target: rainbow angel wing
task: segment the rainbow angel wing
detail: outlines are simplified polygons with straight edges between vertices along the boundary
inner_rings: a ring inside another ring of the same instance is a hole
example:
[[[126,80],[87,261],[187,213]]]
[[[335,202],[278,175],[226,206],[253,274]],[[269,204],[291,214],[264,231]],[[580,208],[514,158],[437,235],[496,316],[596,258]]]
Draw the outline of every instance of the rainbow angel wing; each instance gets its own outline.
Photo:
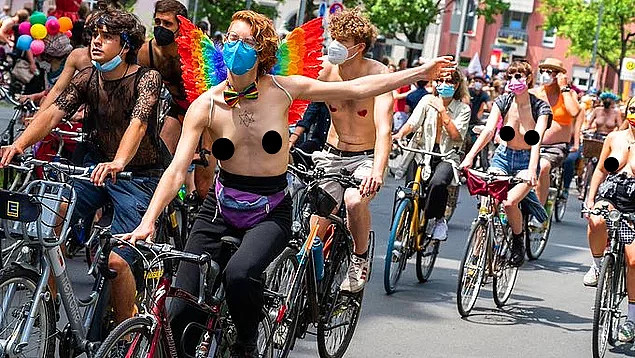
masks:
[[[276,55],[278,60],[271,73],[275,75],[287,76],[294,75],[302,75],[316,79],[322,67],[320,57],[322,57],[323,35],[324,30],[322,24],[323,18],[316,18],[293,30],[285,39],[279,47]],[[301,119],[310,102],[306,100],[294,100],[289,109],[289,124],[295,124]]]
[[[185,17],[179,16],[180,24],[180,30],[181,34],[176,40],[178,44],[178,51],[181,59],[182,77],[184,82],[184,86],[187,96],[187,100],[191,103],[199,96],[209,89],[223,81],[227,78],[227,70],[222,57],[221,49],[216,47],[214,43],[197,27]]]

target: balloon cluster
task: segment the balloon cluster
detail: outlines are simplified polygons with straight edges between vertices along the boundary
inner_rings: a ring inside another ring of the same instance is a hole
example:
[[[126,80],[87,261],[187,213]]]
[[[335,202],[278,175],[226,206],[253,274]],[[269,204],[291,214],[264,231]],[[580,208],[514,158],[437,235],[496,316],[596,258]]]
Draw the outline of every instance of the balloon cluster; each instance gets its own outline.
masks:
[[[19,24],[18,30],[20,35],[16,43],[16,47],[20,50],[24,51],[31,50],[34,56],[40,55],[45,49],[45,45],[42,40],[48,35],[54,36],[61,32],[70,38],[72,35],[71,29],[73,28],[73,24],[70,18],[66,17],[57,18],[53,16],[46,17],[44,13],[35,11],[30,17],[29,21],[25,21]]]

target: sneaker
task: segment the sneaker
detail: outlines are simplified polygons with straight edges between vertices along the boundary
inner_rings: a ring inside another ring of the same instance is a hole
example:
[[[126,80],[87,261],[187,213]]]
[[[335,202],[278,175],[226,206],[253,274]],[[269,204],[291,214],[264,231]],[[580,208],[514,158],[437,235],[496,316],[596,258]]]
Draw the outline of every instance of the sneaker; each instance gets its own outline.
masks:
[[[510,249],[511,256],[510,257],[510,263],[512,266],[519,267],[524,263],[525,250],[525,246],[521,235],[518,237],[512,237],[512,241]]]
[[[432,237],[436,240],[443,241],[447,240],[447,236],[448,226],[446,221],[443,217],[442,219],[438,219],[435,224]]]
[[[537,228],[541,228],[543,227],[543,223],[539,222],[536,218],[532,216],[532,217],[528,224],[529,224],[530,227]]]
[[[588,272],[584,275],[583,282],[585,286],[594,287],[596,287],[598,283],[599,277],[599,270],[594,263],[590,268]]]
[[[619,329],[618,336],[619,341],[622,342],[632,342],[635,338],[635,323],[629,320],[624,323]]]
[[[357,293],[363,290],[367,279],[367,275],[369,264],[368,259],[361,258],[355,255],[352,255],[351,262],[348,271],[347,276],[340,286],[341,291],[353,293]]]
[[[568,200],[569,195],[569,191],[567,190],[563,190],[561,194],[561,200],[562,198],[564,202],[567,202]]]
[[[426,236],[432,236],[436,226],[437,219],[433,218],[429,218],[426,227]]]

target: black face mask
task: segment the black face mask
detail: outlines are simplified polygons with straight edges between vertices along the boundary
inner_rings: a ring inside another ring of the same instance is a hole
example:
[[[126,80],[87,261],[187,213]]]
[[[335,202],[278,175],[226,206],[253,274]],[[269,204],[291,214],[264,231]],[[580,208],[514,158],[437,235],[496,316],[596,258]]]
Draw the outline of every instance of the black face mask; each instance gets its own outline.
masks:
[[[172,44],[175,40],[175,34],[170,30],[164,27],[160,26],[155,26],[154,29],[154,35],[157,45],[162,46],[166,46]]]
[[[612,103],[610,102],[612,101],[603,101],[603,104],[604,108],[608,108],[606,109],[610,108]]]

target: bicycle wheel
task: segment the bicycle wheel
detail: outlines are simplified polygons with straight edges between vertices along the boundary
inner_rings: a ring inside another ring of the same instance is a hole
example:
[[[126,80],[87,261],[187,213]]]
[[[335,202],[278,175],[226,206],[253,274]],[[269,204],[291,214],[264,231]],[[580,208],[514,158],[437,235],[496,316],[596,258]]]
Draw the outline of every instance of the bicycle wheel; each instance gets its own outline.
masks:
[[[416,274],[418,279],[420,283],[425,283],[429,278],[432,272],[439,250],[440,243],[438,240],[434,240],[428,237],[423,238],[422,249],[416,253]]]
[[[544,251],[549,237],[553,218],[554,212],[553,209],[546,221],[542,225],[541,227],[534,227],[530,225],[532,215],[524,215],[524,230],[526,253],[530,261],[531,260],[535,260],[539,258]]]
[[[282,297],[287,297],[293,288],[295,278],[299,263],[296,257],[297,250],[293,248],[287,247],[272,263],[267,271],[267,285],[268,289],[277,293]],[[281,322],[276,325],[271,342],[274,357],[281,358],[286,358],[293,348],[296,336],[295,334],[301,308],[299,305],[302,293],[301,291],[295,294],[296,297],[291,297],[291,303],[289,307],[285,307],[286,311]],[[270,314],[274,314],[278,316],[283,308],[278,305],[269,308]]]
[[[398,202],[397,209],[395,213],[391,227],[391,230],[387,245],[387,250],[385,258],[384,281],[384,287],[387,294],[391,294],[395,292],[399,280],[402,272],[406,266],[409,254],[409,233],[414,210],[411,199],[405,198]]]
[[[512,232],[508,226],[507,237],[502,239],[502,245],[499,246],[497,251],[493,252],[494,259],[493,260],[494,271],[493,284],[493,296],[495,304],[500,308],[505,305],[505,304],[511,295],[517,279],[518,267],[510,265],[511,253],[510,247]]]
[[[137,316],[127,319],[117,326],[108,336],[100,347],[95,356],[100,358],[146,357],[152,347],[153,331],[153,323],[150,318]],[[159,338],[158,342],[159,346],[155,348],[155,353],[152,358],[169,357],[169,356],[162,345],[163,341]]]
[[[459,312],[462,317],[467,317],[475,304],[482,284],[486,266],[488,236],[488,229],[487,224],[483,222],[479,222],[472,228],[465,250],[464,256],[461,262],[458,275],[457,296],[457,307]]]
[[[615,297],[614,287],[616,287],[614,280],[614,271],[615,261],[612,255],[608,254],[603,257],[598,284],[595,297],[592,334],[593,358],[599,358],[604,357],[609,342],[614,342],[617,332],[614,332],[613,321],[615,319],[614,315],[611,311],[614,309],[613,304]]]
[[[0,295],[2,303],[0,310],[0,340],[6,341],[16,334],[21,334],[25,318],[33,302],[33,297],[40,279],[39,273],[13,265],[9,265],[0,272]],[[39,307],[36,312],[36,320],[28,340],[27,345],[21,348],[20,352],[11,352],[10,356],[23,357],[53,357],[56,341],[53,299],[40,299]],[[47,289],[47,296],[51,296]]]
[[[321,358],[341,358],[345,353],[351,341],[360,315],[363,296],[363,291],[355,294],[344,293],[340,291],[340,286],[347,274],[350,262],[349,252],[345,245],[341,245],[337,250],[331,262],[333,266],[329,271],[330,272],[321,306],[321,315],[317,327],[317,335],[318,351]]]

